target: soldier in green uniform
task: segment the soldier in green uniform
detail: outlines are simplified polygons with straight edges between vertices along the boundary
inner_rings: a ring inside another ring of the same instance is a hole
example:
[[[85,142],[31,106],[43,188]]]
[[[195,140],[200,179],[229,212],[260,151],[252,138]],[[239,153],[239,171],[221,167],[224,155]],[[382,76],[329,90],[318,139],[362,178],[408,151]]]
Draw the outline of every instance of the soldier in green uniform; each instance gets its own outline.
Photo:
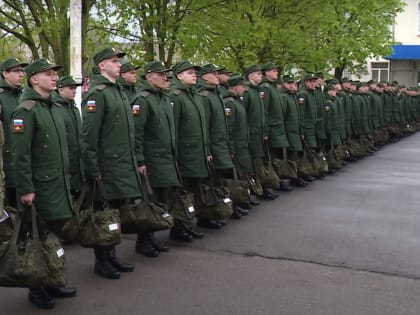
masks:
[[[263,101],[264,96],[264,92],[259,90],[259,86],[262,81],[262,74],[260,66],[255,64],[245,68],[244,75],[249,82],[249,89],[244,93],[243,100],[243,104],[247,113],[247,119],[249,130],[249,143],[251,158],[253,159],[254,167],[262,167],[260,162],[265,156],[264,145],[268,140],[268,129]],[[272,200],[278,197],[271,188],[262,187],[264,192],[261,197],[265,199]],[[256,170],[256,175],[260,174],[260,170]],[[259,182],[258,177],[256,182]]]
[[[227,84],[229,76],[232,73],[224,67],[218,67],[217,70],[220,83],[218,87],[217,88],[219,96],[222,98],[231,93],[228,93],[228,84]]]
[[[123,61],[121,67],[120,74],[120,78],[118,79],[118,83],[121,84],[130,102],[131,102],[136,95],[137,93],[137,70],[141,67],[137,66],[136,66],[131,63],[127,61]]]
[[[316,87],[318,78],[314,73],[308,73],[304,75],[303,81],[304,85],[302,86],[297,95],[298,102],[300,110],[300,118],[301,116],[300,125],[300,129],[303,135],[303,139],[311,150],[316,150],[318,147],[316,133],[317,113],[318,115],[317,104],[315,94]],[[310,176],[305,176],[303,180],[311,181],[314,179]]]
[[[296,95],[297,88],[295,78],[291,75],[284,75],[282,81],[284,81],[280,90],[280,94],[284,108],[285,129],[289,143],[288,154],[288,159],[289,159],[297,163],[300,158],[303,149],[302,144],[303,135],[301,129],[300,130],[301,124],[300,110]],[[291,180],[291,184],[298,187],[305,187],[308,183],[299,177]]]
[[[14,173],[14,168],[11,162],[11,130],[10,126],[11,122],[11,116],[17,105],[22,92],[22,85],[24,77],[24,67],[28,64],[12,58],[6,60],[1,64],[0,69],[1,76],[0,81],[0,95],[1,117],[4,128],[4,139],[3,156],[5,179],[5,204],[17,208],[16,191],[16,179]]]
[[[327,149],[332,150],[337,146],[342,144],[341,140],[340,129],[340,123],[339,110],[337,100],[337,90],[335,85],[328,85],[324,88],[327,96],[327,99],[325,103],[325,124],[327,139]]]
[[[200,77],[196,86],[195,90],[199,96],[200,102],[203,106],[205,112],[208,138],[209,148],[212,159],[211,164],[214,170],[213,176],[216,177],[216,186],[222,186],[222,178],[232,178],[233,174],[233,163],[229,153],[227,125],[223,100],[219,94],[217,88],[220,84],[218,70],[216,66],[212,64],[207,64],[202,66],[199,72]],[[239,205],[234,205],[232,218],[240,219],[243,212]]]
[[[325,97],[324,93],[325,83],[323,73],[317,72],[315,75],[318,77],[316,87],[314,92],[317,106],[317,117],[315,129],[316,129],[316,134],[318,147],[318,151],[323,152],[326,144],[327,139],[324,120],[325,118]]]
[[[214,220],[200,218],[200,187],[204,179],[209,177],[208,163],[212,158],[208,144],[208,139],[206,117],[204,108],[200,101],[200,96],[192,89],[197,83],[197,71],[201,68],[193,65],[188,61],[182,61],[173,66],[173,72],[174,76],[170,90],[169,96],[173,105],[177,147],[177,160],[185,188],[194,194],[195,201],[196,214],[198,221],[198,225],[209,228],[220,229],[222,225],[218,221]]]
[[[91,183],[96,182],[101,189],[103,197],[111,208],[118,208],[128,199],[141,198],[141,186],[135,154],[134,126],[128,97],[117,83],[121,65],[119,59],[126,54],[122,52],[116,52],[112,47],[107,47],[94,55],[93,59],[99,71],[92,82],[89,91],[84,95],[82,103],[83,114],[81,138],[84,165],[86,179]],[[95,257],[95,273],[103,277],[115,279],[120,278],[120,272],[133,272],[134,266],[124,262],[117,257],[115,251],[115,246],[105,247],[94,247]]]
[[[81,119],[79,111],[74,102],[77,87],[82,85],[76,82],[71,76],[62,76],[57,81],[57,91],[52,92],[52,101],[61,107],[63,116],[65,120],[66,126],[68,147],[70,172],[70,182],[71,192],[74,198],[78,197],[83,187],[84,181],[80,140]]]
[[[284,154],[289,146],[288,139],[285,128],[285,117],[284,119],[285,106],[282,102],[281,97],[276,86],[276,82],[278,79],[278,65],[272,62],[268,62],[262,66],[262,71],[264,76],[260,85],[260,91],[264,92],[264,96],[263,101],[265,109],[267,125],[268,125],[268,144],[272,157],[280,159],[287,158]],[[290,192],[292,189],[289,184],[289,180],[285,178],[281,178],[280,186],[280,190]]]
[[[177,188],[181,186],[181,178],[177,167],[176,152],[175,126],[172,106],[170,100],[165,91],[168,84],[167,72],[171,70],[166,68],[162,62],[154,61],[146,64],[144,68],[145,80],[138,93],[132,102],[132,110],[136,133],[136,158],[142,174],[147,173],[157,200],[166,205],[169,210],[172,206],[174,194]],[[153,257],[159,256],[159,252],[170,250],[169,248],[158,241],[152,235],[138,235],[137,250],[146,256]],[[192,221],[187,227],[177,220],[170,233],[170,238],[178,241],[191,242],[192,238],[189,231],[193,231]]]
[[[74,216],[72,206],[70,191],[67,138],[64,120],[59,106],[51,102],[50,93],[55,90],[57,77],[56,72],[63,67],[49,63],[46,59],[39,59],[25,67],[28,85],[25,89],[20,100],[20,104],[13,113],[11,123],[12,162],[15,167],[17,195],[21,204],[28,206],[35,204],[38,214],[46,223],[47,228],[59,236],[65,223]],[[29,301],[41,308],[53,308],[55,304],[54,297],[72,297],[76,295],[76,288],[67,288],[50,287],[46,288],[31,288],[28,295]]]

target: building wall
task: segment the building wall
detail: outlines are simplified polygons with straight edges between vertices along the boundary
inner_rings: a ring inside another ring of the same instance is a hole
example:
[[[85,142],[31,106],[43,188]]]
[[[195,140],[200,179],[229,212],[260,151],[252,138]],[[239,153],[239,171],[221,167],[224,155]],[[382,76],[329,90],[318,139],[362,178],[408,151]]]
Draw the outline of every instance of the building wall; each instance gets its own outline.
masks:
[[[418,0],[405,0],[406,5],[403,12],[402,12],[396,17],[393,32],[394,30],[394,41],[399,43],[406,44],[420,44],[420,13],[419,9],[420,1]]]

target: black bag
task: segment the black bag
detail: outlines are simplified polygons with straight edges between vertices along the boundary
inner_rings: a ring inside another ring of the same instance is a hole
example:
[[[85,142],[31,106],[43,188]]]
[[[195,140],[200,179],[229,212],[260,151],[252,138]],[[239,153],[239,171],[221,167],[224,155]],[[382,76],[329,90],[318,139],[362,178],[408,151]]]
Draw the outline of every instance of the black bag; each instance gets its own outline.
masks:
[[[190,229],[194,229],[195,210],[194,205],[194,195],[183,189],[180,189],[174,192],[173,204],[172,206],[171,213],[174,218],[174,225],[180,224],[182,228]]]
[[[27,213],[18,215],[11,239],[0,246],[0,286],[11,287],[17,287],[36,288],[46,286],[62,286],[66,285],[65,259],[64,251],[58,238],[52,233],[47,233],[42,237],[40,237],[38,226],[38,220],[34,204],[30,209],[31,221],[30,227],[25,227],[22,221],[22,215],[28,215]]]
[[[222,185],[228,189],[230,198],[231,198],[234,204],[244,203],[248,203],[250,199],[250,190],[249,185],[247,181],[239,180],[238,177],[237,172],[235,168],[233,168],[233,179],[222,179]]]
[[[100,247],[116,245],[121,242],[121,229],[120,214],[118,209],[112,209],[108,208],[102,209],[94,209],[93,201],[96,189],[100,189],[100,182],[94,181],[90,186],[88,192],[88,187],[84,187],[78,201],[78,206],[75,208],[76,212],[76,216],[66,224],[64,228],[63,228],[65,235],[76,234],[78,240],[83,247],[91,248],[99,246]],[[89,201],[85,202],[89,208],[82,210],[80,208],[85,198]]]
[[[174,218],[166,209],[164,205],[154,200],[149,199],[154,199],[153,192],[148,179],[147,175],[142,175],[142,179],[143,199],[137,199],[133,205],[127,202],[120,208],[121,223],[122,233],[146,233],[169,229],[174,226]]]
[[[280,179],[293,179],[298,177],[297,172],[297,162],[289,160],[288,160],[287,156],[287,152],[286,148],[283,148],[283,159],[275,158],[272,159],[272,163],[275,170],[277,174]]]

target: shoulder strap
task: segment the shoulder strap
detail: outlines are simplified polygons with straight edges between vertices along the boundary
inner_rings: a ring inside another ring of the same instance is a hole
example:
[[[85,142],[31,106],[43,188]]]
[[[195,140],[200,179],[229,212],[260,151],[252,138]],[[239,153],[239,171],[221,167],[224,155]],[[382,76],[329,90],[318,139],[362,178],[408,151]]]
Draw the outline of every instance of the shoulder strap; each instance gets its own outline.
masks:
[[[95,88],[100,91],[104,90],[106,87],[106,85],[104,84],[100,84],[95,87]]]
[[[20,104],[20,108],[21,107],[29,111],[35,106],[36,102],[33,100],[28,100],[24,101],[24,102]]]
[[[172,93],[172,94],[179,95],[181,92],[181,90],[179,89],[175,89]]]
[[[145,97],[149,96],[151,93],[148,91],[141,91],[139,94],[140,96]]]
[[[202,96],[207,96],[211,93],[207,90],[204,90],[198,93],[198,94]]]

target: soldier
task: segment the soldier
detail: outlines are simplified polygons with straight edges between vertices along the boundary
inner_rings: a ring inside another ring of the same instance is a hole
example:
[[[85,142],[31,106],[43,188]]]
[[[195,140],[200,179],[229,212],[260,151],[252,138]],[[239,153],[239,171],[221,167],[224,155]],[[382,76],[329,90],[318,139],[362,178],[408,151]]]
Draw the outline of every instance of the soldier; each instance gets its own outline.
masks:
[[[300,128],[305,141],[311,150],[316,150],[318,147],[316,134],[317,112],[317,104],[315,95],[315,91],[317,84],[318,77],[313,73],[308,73],[303,77],[304,85],[298,93],[297,97],[300,108],[301,125]],[[311,181],[314,179],[310,176],[304,176],[303,179],[307,181]]]
[[[121,84],[130,102],[131,102],[136,95],[137,94],[137,90],[136,86],[137,82],[137,71],[140,67],[139,66],[135,66],[131,63],[127,61],[123,62],[122,63],[120,73],[120,78],[118,79],[118,83]]]
[[[80,113],[74,102],[77,87],[82,85],[76,82],[71,76],[63,76],[57,80],[57,91],[52,92],[52,101],[55,103],[60,105],[66,125],[68,147],[69,159],[70,185],[72,194],[74,199],[78,197],[83,187],[84,181],[80,141],[81,118]]]
[[[199,71],[200,77],[195,89],[199,96],[205,112],[209,147],[212,158],[212,165],[215,171],[216,181],[218,186],[222,186],[221,181],[222,178],[232,178],[233,164],[229,153],[227,125],[223,100],[218,93],[217,88],[220,83],[217,69],[215,65],[211,64],[205,64]],[[245,212],[238,205],[234,205],[232,218],[239,219]]]
[[[324,118],[325,114],[325,101],[324,92],[325,84],[324,77],[322,72],[317,72],[315,75],[318,77],[315,90],[315,96],[317,107],[317,116],[315,130],[316,128],[316,135],[318,147],[318,152],[323,152],[325,147],[327,138],[325,130]]]
[[[292,75],[285,75],[282,80],[283,82],[280,93],[284,107],[285,129],[289,144],[288,153],[288,158],[297,163],[300,158],[303,149],[302,144],[303,135],[300,127],[300,109],[297,101],[296,92],[296,81]],[[305,187],[308,183],[299,177],[291,180],[291,184],[298,187]]]
[[[16,180],[13,169],[14,168],[11,162],[11,116],[18,104],[18,100],[22,92],[22,85],[24,77],[24,68],[28,63],[18,61],[17,59],[11,58],[3,62],[0,67],[1,76],[0,81],[0,95],[1,117],[4,129],[4,138],[3,157],[5,177],[5,204],[17,208],[16,191]]]
[[[284,152],[289,146],[287,135],[285,129],[285,125],[284,112],[285,108],[276,86],[276,82],[278,79],[278,65],[272,62],[269,62],[263,65],[262,70],[264,76],[259,88],[264,94],[263,102],[265,109],[268,128],[268,144],[272,158],[287,159],[287,156],[284,156]],[[292,190],[289,183],[289,180],[285,178],[281,178],[280,186],[280,190],[288,192]]]
[[[12,115],[11,135],[12,149],[12,162],[15,166],[16,178],[20,178],[16,183],[17,196],[21,204],[29,206],[35,203],[38,214],[46,223],[46,228],[60,236],[63,227],[67,221],[73,217],[73,213],[70,192],[67,137],[64,120],[59,107],[51,102],[50,93],[56,88],[57,70],[62,70],[61,66],[49,63],[46,59],[39,59],[25,67],[28,85],[25,89],[20,100],[20,104]],[[54,297],[72,297],[76,295],[76,288],[44,287],[46,288],[29,288],[29,301],[41,308],[53,308],[55,304]]]
[[[166,68],[162,62],[154,61],[146,64],[144,70],[145,81],[132,103],[132,110],[136,133],[136,152],[137,162],[140,168],[140,172],[149,176],[151,184],[158,201],[166,205],[169,210],[172,206],[174,194],[177,188],[181,186],[181,181],[177,166],[176,157],[175,126],[172,106],[169,98],[165,93],[168,83],[167,73],[171,70]],[[170,248],[162,244],[151,235],[143,235],[139,234],[138,237],[136,250],[146,256],[151,257],[157,257],[159,252],[167,252]],[[187,228],[180,222],[175,222],[175,226],[171,229],[170,238],[178,241],[191,242],[194,235],[189,234],[193,224]]]
[[[264,145],[268,140],[268,129],[265,114],[265,109],[262,100],[264,97],[264,92],[259,90],[259,86],[262,80],[262,76],[261,67],[258,65],[250,65],[244,71],[244,75],[249,82],[249,89],[244,94],[243,99],[243,103],[247,113],[247,119],[249,130],[249,144],[251,157],[253,161],[254,167],[261,167],[261,161],[265,156]],[[263,187],[263,195],[259,197],[266,199],[272,200],[278,197],[271,188]],[[256,170],[256,174],[260,174],[260,170]],[[257,177],[257,181],[259,184],[259,180]]]
[[[227,95],[231,93],[228,93],[228,79],[231,72],[229,71],[224,67],[218,67],[217,70],[220,83],[217,89],[218,91],[218,93],[222,99]]]
[[[193,65],[188,61],[182,61],[173,66],[173,72],[174,76],[169,96],[173,105],[177,146],[177,160],[185,188],[194,194],[195,204],[197,212],[198,224],[205,227],[216,229],[220,229],[222,225],[218,221],[214,220],[200,218],[200,187],[203,180],[209,177],[208,163],[212,158],[208,145],[208,138],[205,112],[198,95],[193,91],[193,87],[197,84],[197,71],[201,68]]]
[[[83,151],[83,159],[86,179],[91,183],[96,182],[102,191],[103,197],[111,208],[118,208],[128,199],[141,198],[141,185],[135,155],[135,149],[134,126],[128,97],[117,83],[121,65],[119,60],[125,53],[116,51],[109,46],[94,55],[93,59],[99,71],[92,82],[89,90],[84,96],[82,103],[83,115],[81,139]],[[95,257],[95,273],[105,278],[118,279],[121,272],[130,272],[134,270],[134,266],[124,262],[117,257],[115,251],[115,246],[105,247],[94,247]]]

